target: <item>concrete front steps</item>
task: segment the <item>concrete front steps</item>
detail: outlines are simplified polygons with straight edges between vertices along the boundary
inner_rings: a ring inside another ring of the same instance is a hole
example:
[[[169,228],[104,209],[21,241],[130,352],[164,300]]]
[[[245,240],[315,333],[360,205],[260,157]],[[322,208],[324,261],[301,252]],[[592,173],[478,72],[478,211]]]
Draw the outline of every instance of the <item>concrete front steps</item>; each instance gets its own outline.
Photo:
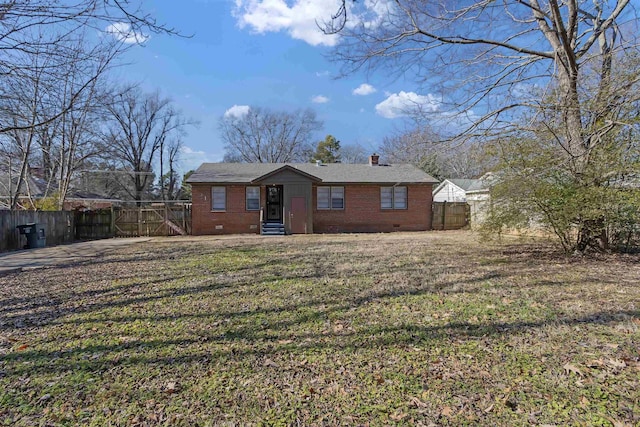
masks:
[[[278,222],[264,222],[261,227],[261,235],[285,235],[285,228],[283,224]]]

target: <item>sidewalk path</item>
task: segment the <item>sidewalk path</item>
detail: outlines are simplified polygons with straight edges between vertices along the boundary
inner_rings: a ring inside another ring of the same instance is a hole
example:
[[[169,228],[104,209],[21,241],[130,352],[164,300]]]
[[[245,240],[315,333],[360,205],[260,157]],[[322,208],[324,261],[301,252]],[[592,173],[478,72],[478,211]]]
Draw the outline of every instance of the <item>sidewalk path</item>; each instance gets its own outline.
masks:
[[[14,272],[31,269],[55,266],[56,265],[73,263],[98,257],[106,253],[122,247],[137,243],[152,240],[148,237],[138,237],[136,238],[114,238],[68,244],[42,248],[17,251],[4,253],[0,253],[0,276]]]

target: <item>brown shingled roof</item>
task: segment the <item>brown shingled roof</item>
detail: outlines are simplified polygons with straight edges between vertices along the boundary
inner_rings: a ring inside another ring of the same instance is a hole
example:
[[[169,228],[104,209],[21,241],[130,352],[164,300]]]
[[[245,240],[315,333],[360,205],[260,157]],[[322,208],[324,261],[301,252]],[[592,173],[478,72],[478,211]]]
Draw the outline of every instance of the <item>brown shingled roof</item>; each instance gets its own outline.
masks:
[[[251,183],[262,176],[270,174],[286,166],[299,170],[302,174],[317,177],[324,184],[351,183],[374,183],[385,184],[410,183],[431,184],[439,182],[415,166],[406,164],[371,166],[367,164],[345,164],[339,163],[318,165],[311,163],[204,163],[188,178],[187,183]]]

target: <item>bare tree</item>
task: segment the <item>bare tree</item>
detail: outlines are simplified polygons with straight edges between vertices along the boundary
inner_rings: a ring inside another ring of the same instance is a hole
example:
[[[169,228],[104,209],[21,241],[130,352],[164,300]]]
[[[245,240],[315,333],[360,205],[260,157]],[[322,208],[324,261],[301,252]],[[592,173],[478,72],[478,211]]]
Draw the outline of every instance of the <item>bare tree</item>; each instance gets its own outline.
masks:
[[[309,109],[292,112],[276,111],[258,107],[252,107],[243,115],[226,115],[221,118],[219,124],[219,129],[222,138],[226,145],[226,160],[233,160],[245,162],[274,163],[280,163],[296,161],[303,162],[308,161],[314,149],[309,145],[314,133],[322,128],[322,123],[317,120],[315,112]]]
[[[73,174],[83,159],[96,152],[88,149],[88,125],[95,127],[96,89],[120,51],[118,42],[103,43],[88,48],[82,40],[75,39],[83,34],[79,33],[61,40],[54,46],[34,46],[31,52],[24,52],[13,57],[16,67],[10,75],[5,76],[0,87],[0,121],[11,125],[1,133],[6,151],[20,151],[16,185],[12,189],[12,208],[16,208],[18,199],[29,180],[27,174],[29,165],[44,172],[42,177],[47,183],[42,186],[45,196],[55,192],[57,204],[61,208],[67,194]],[[54,54],[57,49],[65,54]]]
[[[57,111],[63,111],[62,115],[52,122],[40,127],[44,129],[54,128],[48,144],[42,144],[46,139],[40,138],[42,149],[42,166],[49,183],[54,187],[58,206],[61,210],[79,169],[83,168],[87,160],[96,158],[101,151],[100,140],[100,123],[105,120],[105,106],[111,94],[105,93],[105,74],[108,70],[108,64],[118,55],[118,48],[105,50],[102,55],[92,54],[96,61],[74,61],[58,70],[61,75],[59,83]],[[75,98],[72,108],[65,108],[71,98]],[[85,51],[80,47],[76,51],[79,56]],[[84,84],[87,80],[91,81],[89,85]]]
[[[56,2],[45,0],[13,0],[0,3],[0,74],[3,78],[0,84],[0,140],[9,162],[10,181],[17,177],[16,185],[10,183],[9,190],[12,208],[16,207],[20,196],[25,189],[29,193],[27,174],[31,162],[39,161],[48,183],[46,191],[55,188],[59,198],[58,205],[62,205],[78,162],[89,153],[80,149],[86,130],[87,100],[94,96],[96,84],[120,53],[133,42],[141,43],[145,41],[149,32],[175,34],[174,30],[160,24],[141,8],[139,1],[103,0],[79,0],[72,2]],[[103,37],[90,37],[88,32],[102,31]]]
[[[175,30],[159,23],[140,7],[141,1],[105,0],[78,0],[71,2],[61,2],[45,0],[12,0],[0,3],[0,76],[11,76],[17,74],[28,74],[31,66],[29,62],[22,61],[21,56],[28,55],[50,56],[48,62],[50,67],[56,67],[79,60],[84,61],[96,53],[93,48],[84,49],[82,56],[78,56],[77,47],[68,41],[86,38],[86,30],[99,31],[111,37],[97,37],[95,43],[96,47],[116,41],[121,51],[132,42],[143,43],[148,37],[147,32],[177,34]],[[49,115],[40,117],[32,126],[42,126],[58,118],[67,110],[71,109],[77,97],[70,97],[62,110],[51,111]],[[0,134],[17,128],[22,131],[27,124],[20,124],[0,119]],[[84,82],[88,86],[92,83],[90,78]]]
[[[178,173],[177,166],[183,146],[183,141],[179,138],[174,138],[166,142],[163,141],[160,148],[160,154],[159,158],[160,162],[160,181],[159,185],[162,200],[174,200],[178,197],[180,190],[180,177]],[[168,170],[165,174],[165,164],[168,164]]]
[[[455,141],[447,142],[430,128],[424,127],[402,131],[384,138],[380,148],[380,152],[386,161],[393,163],[408,163],[413,164],[436,178],[441,180],[449,178],[477,178],[489,170],[492,164],[492,159],[483,152],[482,144],[470,141],[463,142]]]
[[[595,179],[589,170],[594,167],[591,157],[601,143],[629,124],[618,120],[619,113],[630,100],[626,94],[635,83],[634,79],[618,84],[613,83],[616,61],[638,52],[638,17],[631,1],[531,0],[480,1],[460,3],[441,1],[398,0],[387,4],[387,9],[374,26],[348,22],[353,4],[344,0],[327,32],[340,32],[344,36],[336,51],[336,59],[344,63],[346,72],[365,67],[389,66],[393,71],[415,76],[416,80],[437,89],[447,97],[441,107],[449,110],[448,115],[465,115],[468,124],[458,135],[509,138],[542,131],[551,136],[557,149],[558,167],[571,177],[572,185],[582,188],[602,185],[603,175]],[[579,214],[575,225],[588,242],[601,233],[598,227],[580,220]],[[553,116],[553,126],[545,127],[544,116]]]
[[[184,118],[181,113],[174,108],[170,99],[164,98],[157,92],[145,94],[137,87],[127,87],[107,106],[109,123],[104,137],[105,151],[110,159],[122,168],[128,170],[130,174],[121,174],[121,187],[133,200],[140,202],[153,183],[153,165],[161,156],[162,150],[167,142],[173,140],[178,141],[191,123]]]
[[[507,114],[520,107],[528,108],[540,101],[540,94],[536,88],[553,86],[556,90],[556,107],[563,109],[567,121],[563,143],[575,161],[583,157],[590,135],[583,132],[579,90],[584,68],[596,63],[602,67],[601,77],[605,80],[610,76],[610,61],[616,52],[636,47],[637,20],[628,0],[617,1],[612,5],[608,1],[583,2],[576,0],[561,2],[554,0],[510,0],[500,3],[484,0],[457,7],[449,1],[424,2],[415,0],[400,0],[388,4],[387,12],[381,16],[378,25],[343,25],[350,7],[344,0],[345,7],[341,9],[331,30],[341,30],[343,38],[336,51],[336,59],[342,62],[347,72],[364,67],[369,68],[388,65],[391,72],[400,73],[411,72],[417,80],[441,89],[450,98],[444,101],[449,110],[467,114],[471,123],[467,131],[510,128],[512,115]]]
[[[356,143],[352,144],[345,144],[340,147],[340,159],[342,163],[349,164],[362,164],[367,162],[369,153],[362,145]]]
[[[15,174],[16,182],[14,187],[10,182],[9,197],[9,205],[11,209],[16,209],[24,190],[30,196],[29,182],[27,178],[29,170],[29,161],[33,159],[37,144],[38,134],[37,124],[41,121],[44,113],[54,106],[56,101],[53,95],[57,84],[54,73],[50,72],[52,66],[50,55],[35,53],[22,55],[21,62],[29,65],[28,71],[16,72],[13,76],[8,76],[3,80],[1,88],[3,94],[0,105],[0,117],[6,122],[11,124],[11,129],[1,133],[3,151],[17,161],[9,165],[9,172],[13,175],[14,164],[17,169]]]

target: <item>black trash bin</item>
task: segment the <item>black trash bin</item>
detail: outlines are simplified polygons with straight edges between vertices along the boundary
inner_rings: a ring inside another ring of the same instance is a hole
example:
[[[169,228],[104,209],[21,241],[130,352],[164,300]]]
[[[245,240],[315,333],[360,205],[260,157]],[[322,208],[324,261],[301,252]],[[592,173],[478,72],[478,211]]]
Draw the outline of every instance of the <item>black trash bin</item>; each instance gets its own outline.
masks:
[[[21,234],[26,236],[27,241],[27,245],[24,246],[25,249],[42,248],[46,246],[46,239],[45,228],[34,223],[28,223],[30,224],[18,225],[17,228]]]

